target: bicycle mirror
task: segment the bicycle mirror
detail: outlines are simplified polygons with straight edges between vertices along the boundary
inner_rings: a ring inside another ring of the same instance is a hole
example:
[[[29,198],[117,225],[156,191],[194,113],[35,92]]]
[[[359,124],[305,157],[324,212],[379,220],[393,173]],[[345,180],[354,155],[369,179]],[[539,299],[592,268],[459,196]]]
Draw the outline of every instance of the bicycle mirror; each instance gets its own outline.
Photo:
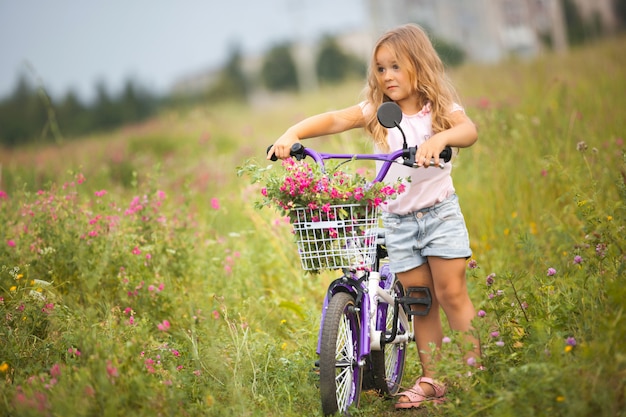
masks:
[[[400,108],[396,103],[392,102],[385,102],[377,109],[377,116],[379,123],[383,126],[387,128],[399,127],[399,125],[402,119],[402,112]]]

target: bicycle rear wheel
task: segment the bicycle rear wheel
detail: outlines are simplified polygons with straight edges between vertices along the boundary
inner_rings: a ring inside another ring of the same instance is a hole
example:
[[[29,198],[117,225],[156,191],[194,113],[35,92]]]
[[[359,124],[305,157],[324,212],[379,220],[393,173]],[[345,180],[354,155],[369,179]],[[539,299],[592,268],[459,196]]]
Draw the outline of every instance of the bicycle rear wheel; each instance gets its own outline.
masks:
[[[377,390],[381,395],[395,395],[399,390],[403,375],[406,356],[406,348],[407,342],[402,343],[396,343],[382,344],[382,350],[372,350],[370,355],[373,378],[373,388]],[[394,316],[393,311],[393,306],[381,302],[378,307],[378,330],[382,330],[384,335],[385,331],[392,329]],[[404,296],[404,290],[400,282],[396,281],[392,289],[395,293],[396,298]],[[397,333],[402,334],[406,330],[398,322]]]
[[[319,365],[320,375],[320,390],[323,414],[330,415],[338,412],[345,414],[350,406],[358,407],[360,398],[363,368],[358,364],[359,333],[361,329],[359,317],[355,304],[354,298],[349,293],[338,293],[333,296],[328,304],[323,323],[321,341]]]

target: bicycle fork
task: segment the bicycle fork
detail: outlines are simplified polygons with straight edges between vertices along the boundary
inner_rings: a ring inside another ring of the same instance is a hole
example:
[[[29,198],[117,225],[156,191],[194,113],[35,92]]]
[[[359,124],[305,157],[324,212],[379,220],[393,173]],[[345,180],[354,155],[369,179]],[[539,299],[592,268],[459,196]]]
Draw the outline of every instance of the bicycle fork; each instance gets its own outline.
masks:
[[[405,343],[414,340],[414,334],[405,310],[398,305],[402,302],[393,293],[395,285],[395,277],[387,289],[380,287],[381,276],[379,272],[370,272],[368,283],[368,297],[371,301],[369,308],[369,328],[370,350],[382,350],[384,344],[395,343]],[[392,328],[390,332],[379,330],[377,325],[381,319],[383,324],[381,327],[386,330],[386,314],[382,315],[379,305],[380,300],[386,303],[388,308],[393,308],[393,321]],[[398,335],[399,325],[404,329],[404,333]]]

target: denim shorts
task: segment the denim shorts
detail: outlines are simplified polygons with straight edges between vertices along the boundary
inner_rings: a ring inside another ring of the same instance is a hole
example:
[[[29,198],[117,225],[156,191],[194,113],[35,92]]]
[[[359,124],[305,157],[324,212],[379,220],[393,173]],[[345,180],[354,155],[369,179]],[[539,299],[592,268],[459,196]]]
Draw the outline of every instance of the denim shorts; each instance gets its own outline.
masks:
[[[472,254],[470,246],[468,233],[464,218],[459,205],[457,195],[453,194],[445,200],[430,207],[403,215],[383,212],[383,222],[385,229],[385,240],[389,258],[390,270],[395,273],[407,271],[426,263],[429,256],[438,257],[446,259],[469,258]]]

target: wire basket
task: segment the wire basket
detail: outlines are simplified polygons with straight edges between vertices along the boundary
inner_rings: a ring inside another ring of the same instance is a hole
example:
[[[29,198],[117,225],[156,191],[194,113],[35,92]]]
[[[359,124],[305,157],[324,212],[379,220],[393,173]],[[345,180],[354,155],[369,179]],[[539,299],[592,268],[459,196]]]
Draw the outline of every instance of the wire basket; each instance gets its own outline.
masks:
[[[356,204],[348,205],[333,205],[315,209],[307,208],[295,208],[291,213],[291,221],[296,240],[303,270],[341,269],[345,268],[359,270],[369,269],[374,261],[376,253],[376,241],[378,230],[378,208]]]

